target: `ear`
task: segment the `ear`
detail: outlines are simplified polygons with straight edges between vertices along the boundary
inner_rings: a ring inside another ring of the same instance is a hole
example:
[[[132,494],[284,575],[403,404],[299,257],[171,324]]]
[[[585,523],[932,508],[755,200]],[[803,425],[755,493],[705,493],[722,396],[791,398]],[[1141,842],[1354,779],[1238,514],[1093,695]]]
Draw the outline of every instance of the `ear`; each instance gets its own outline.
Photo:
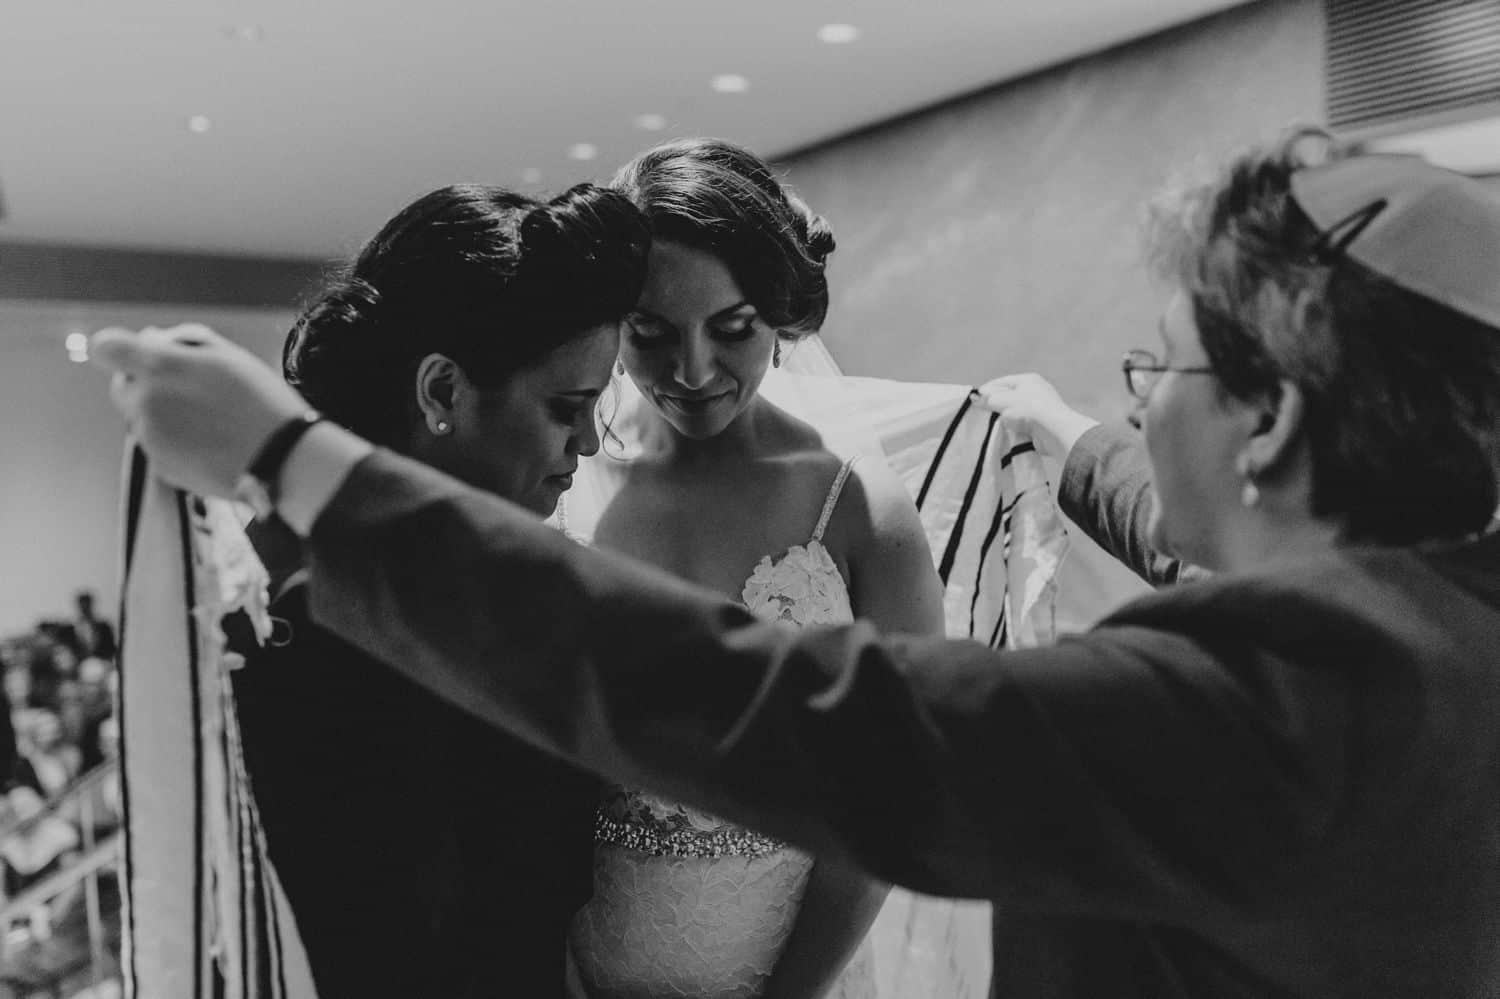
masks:
[[[419,362],[414,379],[415,398],[423,422],[430,433],[441,434],[439,423],[445,428],[453,424],[453,414],[460,395],[467,387],[467,380],[458,364],[446,355],[434,353],[426,356]]]
[[[1244,472],[1252,477],[1257,477],[1282,466],[1290,459],[1302,432],[1305,413],[1305,398],[1299,387],[1293,382],[1283,379],[1279,383],[1276,395],[1268,395],[1263,403],[1255,407],[1253,417],[1256,421],[1242,453],[1241,462]]]

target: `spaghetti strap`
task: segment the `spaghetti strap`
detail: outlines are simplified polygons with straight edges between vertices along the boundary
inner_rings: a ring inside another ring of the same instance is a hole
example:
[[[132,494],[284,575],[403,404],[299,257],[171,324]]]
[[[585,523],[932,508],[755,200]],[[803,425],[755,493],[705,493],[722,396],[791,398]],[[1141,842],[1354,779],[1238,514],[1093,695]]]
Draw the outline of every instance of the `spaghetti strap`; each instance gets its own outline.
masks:
[[[820,542],[839,498],[855,459],[851,457],[842,465],[825,501],[821,514],[811,538],[815,542]]]

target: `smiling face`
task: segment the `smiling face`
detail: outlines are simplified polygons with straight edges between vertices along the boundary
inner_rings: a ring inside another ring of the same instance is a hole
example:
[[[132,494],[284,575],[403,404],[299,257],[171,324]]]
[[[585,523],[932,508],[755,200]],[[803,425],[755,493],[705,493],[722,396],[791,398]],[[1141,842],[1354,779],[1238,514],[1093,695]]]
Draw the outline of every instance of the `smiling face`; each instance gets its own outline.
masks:
[[[646,283],[636,310],[629,316],[620,358],[636,385],[668,424],[685,437],[701,441],[718,435],[751,406],[771,361],[777,334],[761,320],[724,263],[714,255],[675,242],[659,241],[650,250]]]
[[[434,439],[431,452],[421,457],[470,484],[495,493],[544,516],[552,514],[560,497],[570,486],[580,456],[592,455],[600,449],[594,410],[600,395],[607,386],[620,341],[617,326],[601,325],[555,349],[494,388],[477,388],[460,373],[451,416],[452,434]]]
[[[1141,409],[1156,498],[1149,525],[1152,546],[1212,569],[1222,567],[1227,528],[1241,509],[1239,498],[1243,480],[1235,465],[1245,441],[1245,406],[1226,396],[1213,375],[1168,371],[1162,374]],[[1168,306],[1161,321],[1162,363],[1175,368],[1210,367],[1187,298],[1178,294]]]

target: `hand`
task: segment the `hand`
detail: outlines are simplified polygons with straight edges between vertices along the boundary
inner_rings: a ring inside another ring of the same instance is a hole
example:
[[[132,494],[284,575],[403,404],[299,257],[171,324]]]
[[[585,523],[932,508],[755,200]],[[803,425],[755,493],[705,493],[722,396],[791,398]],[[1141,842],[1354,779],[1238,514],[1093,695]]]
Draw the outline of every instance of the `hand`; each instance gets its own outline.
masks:
[[[1080,436],[1100,422],[1068,406],[1050,383],[1033,372],[996,378],[979,389],[985,404],[999,415],[1006,427],[1018,436],[1030,439],[1044,456],[1063,462]]]
[[[306,402],[273,371],[247,351],[201,325],[188,324],[165,330],[150,328],[136,334],[118,330],[102,330],[91,339],[90,356],[96,364],[113,372],[110,397],[151,460],[155,474],[173,485],[203,495],[228,496],[264,442],[277,427],[308,409]]]

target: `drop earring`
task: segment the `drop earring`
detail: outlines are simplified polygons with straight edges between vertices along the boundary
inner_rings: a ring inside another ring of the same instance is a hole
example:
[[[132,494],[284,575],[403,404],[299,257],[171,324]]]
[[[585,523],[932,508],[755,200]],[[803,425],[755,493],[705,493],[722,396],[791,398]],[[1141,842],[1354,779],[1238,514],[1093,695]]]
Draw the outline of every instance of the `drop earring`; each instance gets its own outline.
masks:
[[[1241,490],[1240,499],[1242,506],[1248,509],[1253,508],[1260,502],[1260,492],[1254,480],[1257,473],[1248,456],[1242,456],[1238,464],[1238,470],[1245,480]]]
[[[625,373],[624,365],[622,360],[617,360],[615,371],[618,376],[623,376]]]
[[[773,366],[779,368],[781,363],[780,339],[777,339],[774,344],[773,351],[773,356],[772,360]]]

